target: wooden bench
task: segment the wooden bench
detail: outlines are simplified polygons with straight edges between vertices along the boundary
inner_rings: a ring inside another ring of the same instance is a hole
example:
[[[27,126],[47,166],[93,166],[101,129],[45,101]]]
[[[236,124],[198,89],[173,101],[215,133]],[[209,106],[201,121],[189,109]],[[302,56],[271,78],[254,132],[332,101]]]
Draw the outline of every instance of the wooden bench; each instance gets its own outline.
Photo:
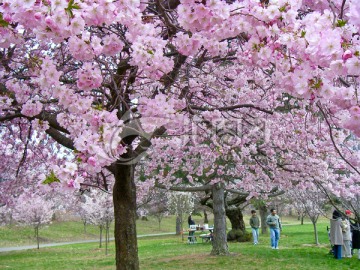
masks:
[[[203,243],[205,240],[206,243],[212,240],[212,236],[209,234],[203,235],[205,234],[199,236],[202,240]]]
[[[188,238],[188,244],[193,244],[197,243],[197,240],[195,235],[189,235]]]

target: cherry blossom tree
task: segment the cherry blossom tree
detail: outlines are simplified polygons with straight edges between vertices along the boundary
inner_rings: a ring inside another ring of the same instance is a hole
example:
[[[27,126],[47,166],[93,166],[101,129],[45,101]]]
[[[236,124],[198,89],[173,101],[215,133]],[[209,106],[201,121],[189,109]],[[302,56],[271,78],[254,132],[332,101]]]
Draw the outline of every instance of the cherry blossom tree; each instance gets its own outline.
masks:
[[[26,226],[31,226],[34,228],[35,236],[37,244],[37,248],[39,249],[39,231],[40,227],[51,222],[52,217],[54,213],[54,208],[53,204],[50,200],[50,198],[46,199],[42,194],[36,194],[24,191],[16,200],[16,204],[12,210],[13,212],[13,218],[19,223]]]
[[[113,203],[110,194],[105,193],[101,191],[97,191],[93,190],[89,195],[83,195],[85,202],[81,204],[82,210],[85,214],[86,218],[90,223],[99,227],[99,247],[102,248],[102,239],[103,231],[105,228],[105,233],[106,255],[107,251],[109,239],[109,233],[110,225],[114,218],[113,211]]]
[[[12,217],[11,210],[7,205],[4,205],[0,206],[0,226],[11,225],[12,221]]]
[[[351,130],[355,135],[360,135],[360,113],[357,91],[359,71],[359,46],[360,8],[357,0],[311,1],[281,0],[232,0],[228,1],[214,0],[199,1],[193,0],[110,1],[104,0],[48,0],[3,0],[0,4],[1,61],[0,74],[0,119],[4,132],[1,138],[41,136],[73,151],[67,162],[55,163],[48,167],[47,182],[69,189],[79,189],[84,182],[103,170],[112,174],[115,180],[113,191],[117,269],[139,269],[136,236],[136,193],[134,177],[136,165],[151,145],[160,150],[156,139],[162,136],[176,139],[179,134],[200,135],[200,143],[190,146],[185,177],[194,177],[196,172],[211,175],[208,182],[200,180],[213,188],[214,205],[223,204],[223,190],[236,187],[249,193],[249,199],[276,186],[282,189],[289,188],[299,175],[292,177],[293,172],[314,174],[316,178],[334,169],[341,156],[340,166],[348,169],[352,176],[340,179],[326,175],[327,187],[337,194],[359,194],[358,176],[358,155],[348,151],[344,143],[348,134],[338,127]],[[265,123],[274,133],[273,144],[261,151],[262,139],[243,142],[242,151],[231,152],[227,135],[219,142],[211,129],[218,119],[241,119],[253,125],[257,122]],[[169,182],[184,154],[172,146],[157,153],[158,157],[167,161],[172,150],[177,163],[171,164],[170,172],[161,167],[164,184],[170,186]],[[223,176],[232,176],[239,171],[243,173],[239,181],[230,181]],[[11,131],[15,126],[31,135]],[[100,189],[107,189],[102,180],[96,183]],[[221,208],[213,210],[215,215],[223,215]],[[235,170],[231,170],[230,163],[236,164],[241,160]],[[29,140],[20,140],[26,149]],[[211,134],[206,146],[205,134]],[[15,160],[16,151],[10,151]]]
[[[194,201],[193,194],[188,192],[171,192],[169,193],[168,194],[168,198],[167,209],[168,207],[170,213],[175,214],[177,218],[177,222],[176,226],[177,228],[179,223],[179,225],[181,230],[183,230],[185,226],[184,222],[189,215],[193,212],[194,208]]]
[[[325,195],[314,185],[311,189],[305,190],[294,189],[288,192],[287,194],[291,199],[295,205],[298,205],[297,209],[302,209],[309,217],[313,225],[314,229],[315,244],[320,245],[318,236],[317,225],[318,218],[322,215],[322,216],[326,216],[327,205],[329,201]]]
[[[165,191],[157,189],[153,189],[152,192],[151,196],[151,200],[147,203],[146,207],[147,211],[148,214],[155,217],[158,222],[159,228],[159,232],[161,229],[161,222],[163,218],[169,214],[169,210],[167,206],[168,204],[168,197]]]
[[[358,195],[355,196],[355,197],[349,200],[345,200],[343,203],[344,207],[344,209],[348,209],[351,210],[354,215],[353,220],[356,223],[360,223],[360,196]]]

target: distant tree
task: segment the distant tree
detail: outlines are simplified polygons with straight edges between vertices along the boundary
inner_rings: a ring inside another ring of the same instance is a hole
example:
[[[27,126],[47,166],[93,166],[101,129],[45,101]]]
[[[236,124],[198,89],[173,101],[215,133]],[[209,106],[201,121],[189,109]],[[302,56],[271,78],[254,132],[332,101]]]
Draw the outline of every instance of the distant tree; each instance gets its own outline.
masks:
[[[27,226],[31,226],[34,228],[35,236],[37,243],[37,247],[39,250],[39,231],[40,227],[51,222],[52,217],[54,213],[54,209],[53,204],[50,200],[46,200],[45,196],[28,192],[25,192],[19,196],[14,207],[13,212],[13,216],[14,220],[23,225]]]
[[[326,205],[328,204],[328,200],[326,196],[321,192],[317,188],[317,187],[312,185],[312,187],[305,190],[297,189],[292,190],[288,192],[289,197],[291,197],[293,201],[297,208],[297,209],[301,209],[302,212],[308,215],[313,225],[314,230],[315,244],[317,245],[321,244],[319,242],[317,227],[317,223],[318,219],[321,215],[325,215],[326,209]]]
[[[168,197],[166,196],[166,192],[163,190],[157,189],[153,189],[152,194],[152,198],[147,207],[149,215],[151,215],[155,217],[158,222],[159,227],[159,231],[161,228],[161,222],[164,217],[169,213],[167,205],[168,203]]]
[[[12,217],[11,212],[11,210],[7,205],[3,204],[4,205],[0,205],[0,226],[9,225],[10,225]]]
[[[84,195],[86,201],[81,205],[83,209],[85,215],[90,223],[95,225],[99,227],[99,247],[102,248],[102,239],[103,231],[105,228],[105,237],[106,253],[107,255],[107,250],[109,239],[109,231],[110,225],[114,218],[113,211],[113,204],[111,195],[107,193],[97,190],[92,190],[88,195]]]
[[[170,213],[172,213],[176,215],[178,224],[180,228],[184,228],[184,221],[186,217],[187,216],[191,214],[194,209],[194,203],[193,194],[188,192],[170,192],[168,195],[168,206]],[[180,231],[176,231],[177,234],[180,234]]]

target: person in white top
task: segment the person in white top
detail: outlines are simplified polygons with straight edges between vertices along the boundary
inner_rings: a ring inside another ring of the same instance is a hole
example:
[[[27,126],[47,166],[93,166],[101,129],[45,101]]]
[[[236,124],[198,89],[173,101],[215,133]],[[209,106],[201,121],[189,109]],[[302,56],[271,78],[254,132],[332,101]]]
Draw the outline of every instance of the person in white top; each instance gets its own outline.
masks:
[[[343,237],[342,256],[344,258],[350,258],[352,257],[351,250],[351,245],[352,239],[351,228],[349,218],[351,215],[351,211],[349,210],[347,210],[345,211],[346,217],[342,220],[344,227],[342,231],[343,233]]]

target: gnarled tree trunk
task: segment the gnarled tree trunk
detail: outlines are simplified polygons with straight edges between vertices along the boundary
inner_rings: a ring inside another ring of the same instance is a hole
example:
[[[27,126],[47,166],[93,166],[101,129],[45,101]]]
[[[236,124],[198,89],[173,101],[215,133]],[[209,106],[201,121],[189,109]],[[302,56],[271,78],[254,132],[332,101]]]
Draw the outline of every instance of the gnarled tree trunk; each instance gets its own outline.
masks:
[[[116,251],[116,270],[138,270],[139,268],[138,249],[136,231],[136,187],[134,181],[134,173],[135,165],[130,165],[112,164],[111,169],[115,178],[115,184],[113,190],[114,216],[115,220],[115,231],[114,231]]]
[[[229,219],[231,223],[232,227],[228,234],[227,235],[227,240],[232,241],[237,241],[242,242],[247,241],[245,224],[242,211],[240,207],[228,207],[226,210],[226,215]]]
[[[211,255],[228,255],[229,253],[227,242],[226,229],[225,203],[224,200],[224,187],[222,183],[218,183],[214,185],[212,190],[213,194],[213,201],[214,223],[213,248],[212,247]]]
[[[231,223],[233,231],[234,230],[240,230],[244,232],[245,232],[245,223],[243,218],[243,214],[241,208],[237,207],[233,207],[235,208],[230,208],[226,209],[226,215],[229,219]]]

